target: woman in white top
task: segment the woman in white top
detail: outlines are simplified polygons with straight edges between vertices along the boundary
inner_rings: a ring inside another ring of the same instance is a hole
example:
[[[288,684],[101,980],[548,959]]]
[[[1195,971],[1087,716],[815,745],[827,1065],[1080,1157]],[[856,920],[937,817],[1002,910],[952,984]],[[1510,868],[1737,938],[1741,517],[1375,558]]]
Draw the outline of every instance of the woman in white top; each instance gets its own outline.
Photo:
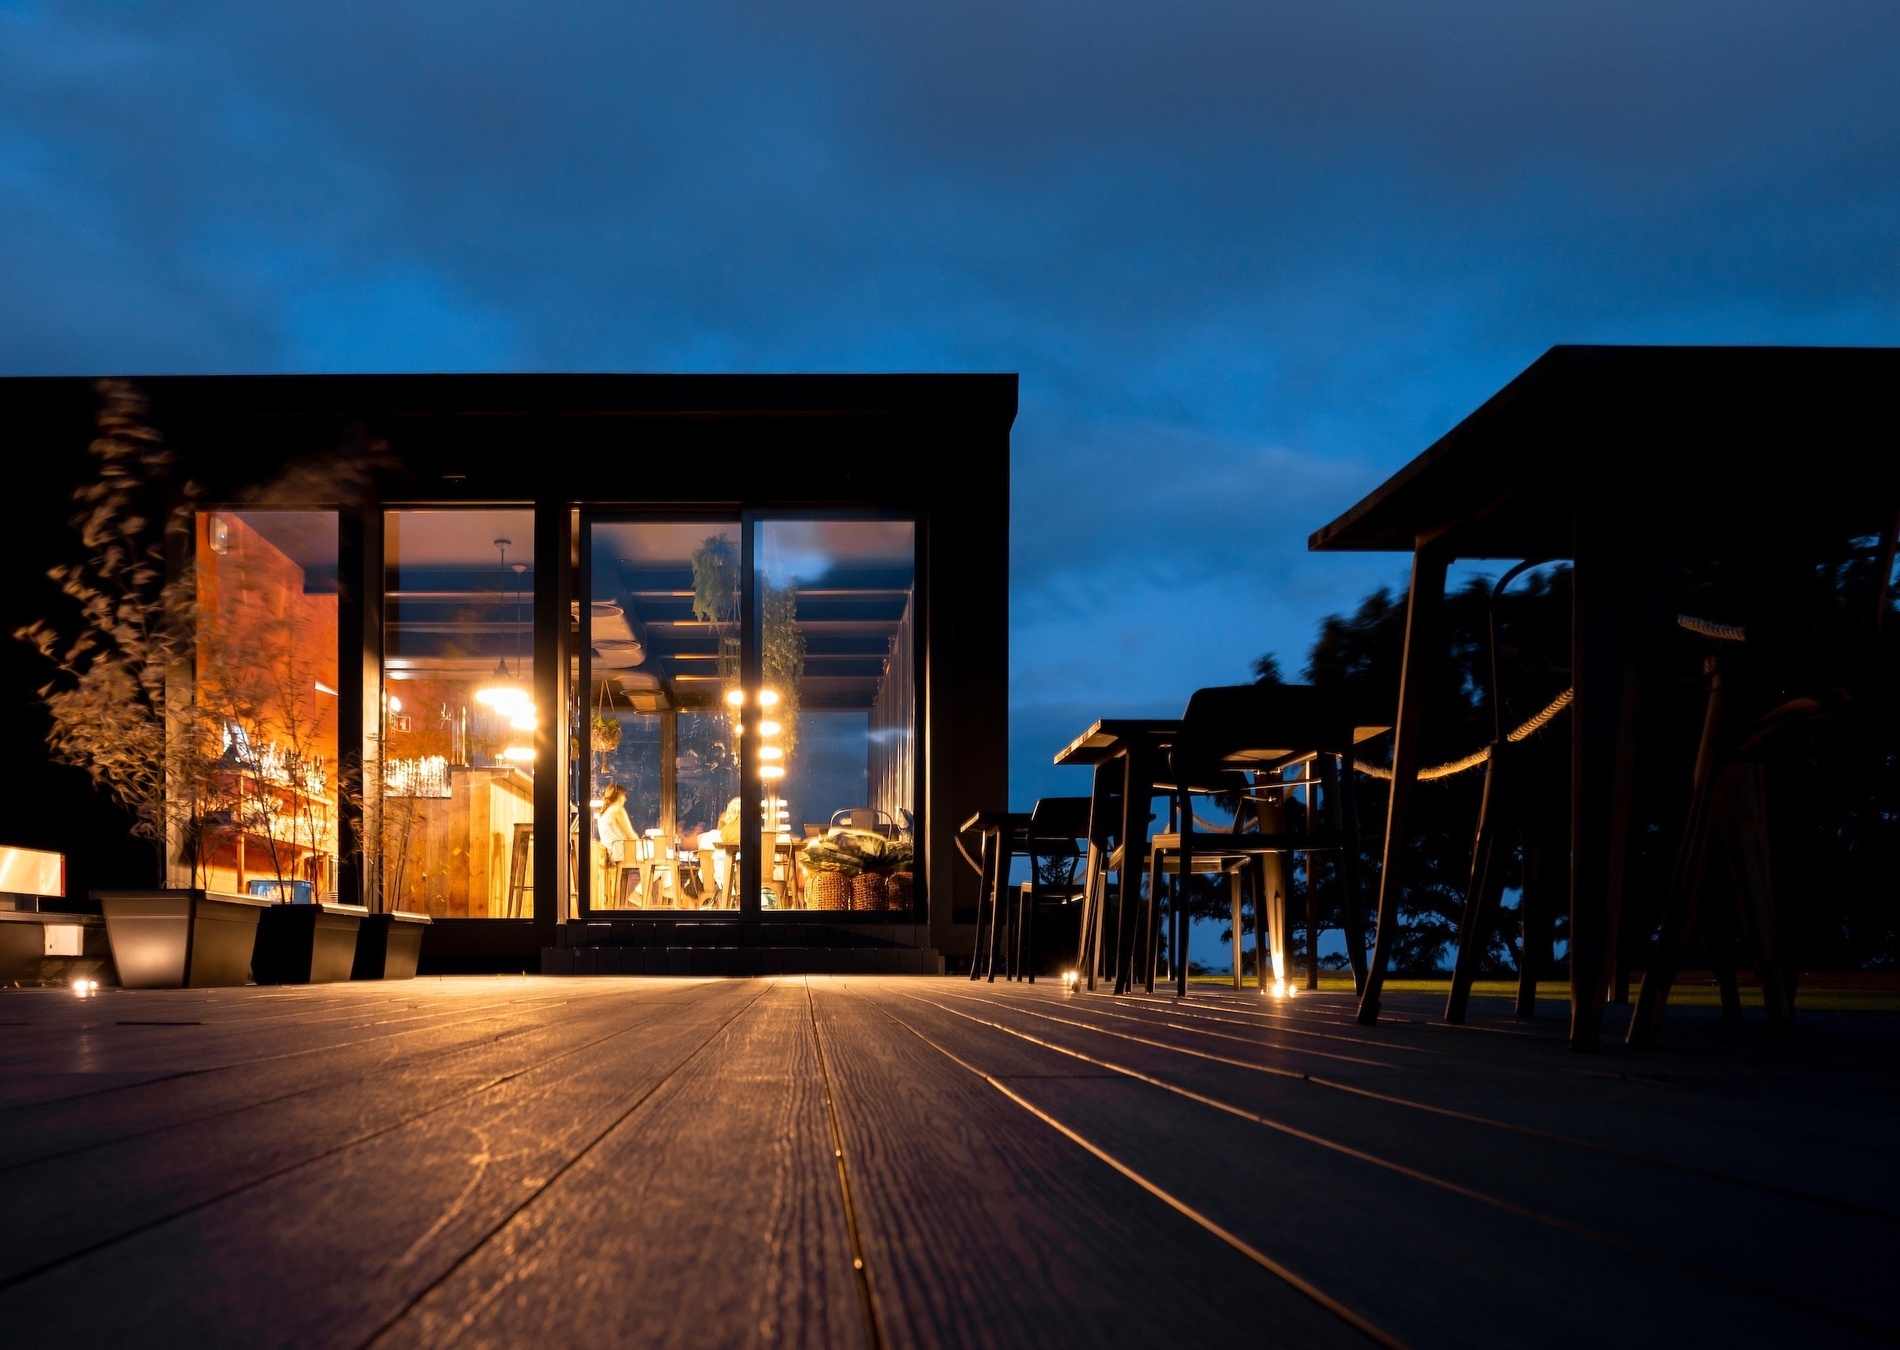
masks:
[[[597,835],[606,855],[602,873],[605,883],[603,898],[610,907],[618,907],[623,903],[622,888],[623,868],[635,861],[635,842],[639,837],[625,809],[626,792],[623,788],[616,784],[607,786],[602,795],[602,805],[595,817]]]

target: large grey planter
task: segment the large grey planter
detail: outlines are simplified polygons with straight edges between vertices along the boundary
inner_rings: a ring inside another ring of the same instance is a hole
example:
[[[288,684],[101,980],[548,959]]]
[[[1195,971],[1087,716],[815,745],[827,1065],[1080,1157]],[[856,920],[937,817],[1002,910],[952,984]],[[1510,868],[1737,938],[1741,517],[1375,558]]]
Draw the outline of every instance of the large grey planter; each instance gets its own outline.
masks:
[[[352,978],[359,980],[412,978],[416,975],[424,930],[432,922],[427,914],[399,911],[366,914],[359,930]]]
[[[279,903],[267,905],[259,924],[257,945],[251,966],[259,984],[279,984],[336,982],[350,979],[355,958],[359,927],[368,910],[360,906],[318,902],[314,903]]]
[[[104,912],[112,955],[121,985],[126,988],[157,988],[239,986],[248,983],[259,920],[268,903],[251,897],[196,889],[92,892]]]

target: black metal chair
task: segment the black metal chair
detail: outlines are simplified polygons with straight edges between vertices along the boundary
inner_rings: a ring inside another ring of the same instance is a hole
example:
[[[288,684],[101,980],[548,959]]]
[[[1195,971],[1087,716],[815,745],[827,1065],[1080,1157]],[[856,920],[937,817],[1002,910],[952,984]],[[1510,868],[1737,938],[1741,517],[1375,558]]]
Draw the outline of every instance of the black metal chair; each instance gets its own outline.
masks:
[[[1203,858],[1259,861],[1263,872],[1291,853],[1338,851],[1345,913],[1358,914],[1358,823],[1350,786],[1355,742],[1384,728],[1360,727],[1344,701],[1327,691],[1303,685],[1247,685],[1201,689],[1191,697],[1170,757],[1176,830],[1153,840],[1156,870],[1170,863],[1178,881],[1195,875]],[[1289,767],[1315,760],[1320,768],[1322,820],[1310,822],[1307,833],[1286,833],[1275,809],[1289,784],[1274,779]],[[1262,884],[1256,902],[1257,966],[1263,978],[1270,950],[1279,980],[1285,979],[1285,886]],[[1171,946],[1177,997],[1186,997],[1189,960],[1187,882],[1181,881],[1173,908],[1174,936]],[[1242,800],[1230,830],[1203,830],[1194,816],[1195,796],[1234,796]],[[1151,889],[1148,911],[1148,989],[1152,990],[1160,913]]]
[[[1038,965],[1035,938],[1038,908],[1053,904],[1066,906],[1081,901],[1085,888],[1074,879],[1074,864],[1084,856],[1082,842],[1089,835],[1091,798],[1085,797],[1040,798],[1030,814],[1024,851],[1031,861],[1031,878],[1019,887],[1009,949],[1008,977],[1034,982]],[[1069,875],[1065,882],[1053,882],[1045,876],[1045,863],[1057,860],[1067,862]],[[1078,924],[1078,970],[1080,965],[1080,928]]]

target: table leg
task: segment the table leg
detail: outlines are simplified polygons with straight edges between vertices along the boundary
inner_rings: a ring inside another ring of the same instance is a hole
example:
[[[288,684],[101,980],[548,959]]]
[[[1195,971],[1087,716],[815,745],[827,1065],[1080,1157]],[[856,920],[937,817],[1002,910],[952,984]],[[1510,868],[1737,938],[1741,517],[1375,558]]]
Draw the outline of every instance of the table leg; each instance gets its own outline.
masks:
[[[1383,982],[1398,935],[1398,905],[1403,859],[1407,849],[1410,802],[1419,765],[1419,745],[1431,676],[1442,662],[1439,631],[1449,551],[1427,545],[1415,552],[1408,598],[1407,620],[1398,705],[1395,718],[1393,765],[1373,952],[1356,1018],[1362,1026],[1377,1022]]]
[[[1134,976],[1136,927],[1141,897],[1141,878],[1146,850],[1146,797],[1140,795],[1139,754],[1131,747],[1122,754],[1124,782],[1120,844],[1123,862],[1118,872],[1118,898],[1115,993],[1121,995],[1129,992]]]

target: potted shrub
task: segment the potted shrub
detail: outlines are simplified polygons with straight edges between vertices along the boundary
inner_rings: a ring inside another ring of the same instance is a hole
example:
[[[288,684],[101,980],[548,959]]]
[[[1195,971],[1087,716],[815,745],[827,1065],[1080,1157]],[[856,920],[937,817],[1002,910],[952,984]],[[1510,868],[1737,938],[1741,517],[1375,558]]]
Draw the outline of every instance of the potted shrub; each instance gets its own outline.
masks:
[[[911,902],[914,849],[909,840],[890,839],[875,831],[836,826],[823,837],[810,841],[806,847],[806,862],[813,879],[808,889],[811,908],[846,909],[854,911],[909,910]]]
[[[120,982],[128,988],[246,983],[261,900],[211,893],[198,886],[198,841],[217,810],[210,728],[183,672],[190,670],[193,585],[190,575],[167,577],[166,544],[191,527],[193,490],[184,484],[170,510],[162,502],[170,455],[144,419],[145,401],[132,384],[99,381],[98,433],[90,448],[99,465],[98,478],[77,490],[75,524],[86,551],[82,561],[49,570],[78,612],[66,631],[42,621],[16,631],[55,666],[55,677],[38,692],[52,718],[47,743],[54,761],[77,766],[132,817],[132,834],[154,844],[156,889],[97,892]],[[175,840],[189,863],[181,885],[169,885],[175,865],[167,853]]]

